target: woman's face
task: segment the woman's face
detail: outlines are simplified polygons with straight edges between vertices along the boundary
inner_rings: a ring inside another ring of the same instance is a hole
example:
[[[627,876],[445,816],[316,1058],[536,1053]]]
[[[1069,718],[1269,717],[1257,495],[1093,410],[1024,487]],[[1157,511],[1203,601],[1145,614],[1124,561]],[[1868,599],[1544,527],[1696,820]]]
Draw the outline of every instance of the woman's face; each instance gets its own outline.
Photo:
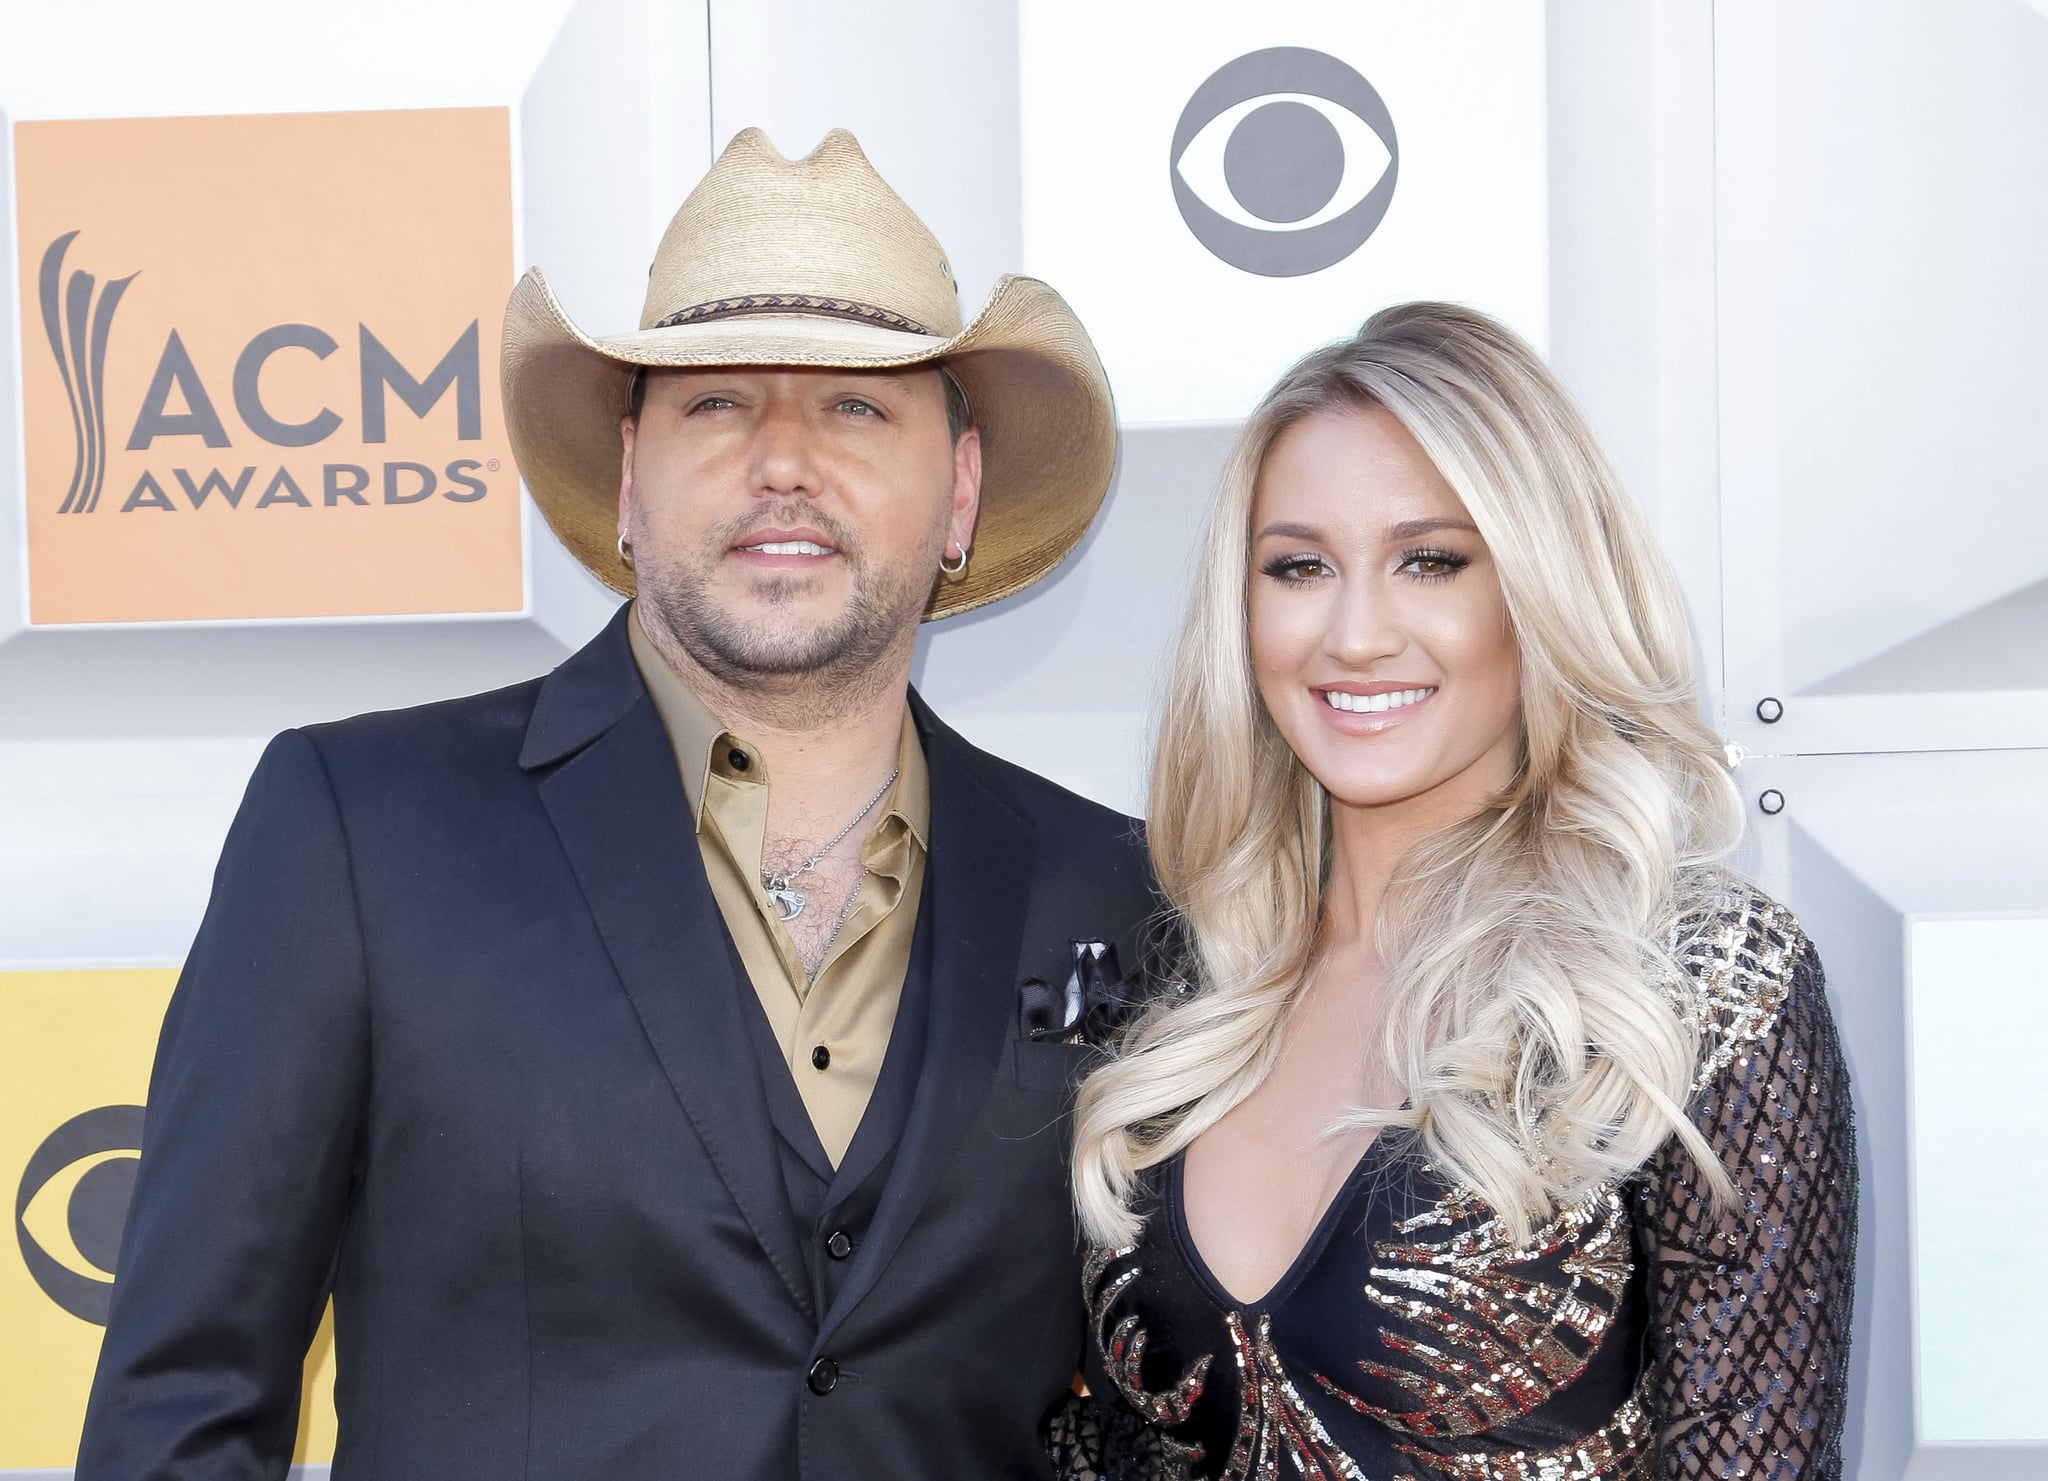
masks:
[[[1248,608],[1252,657],[1261,697],[1289,746],[1336,803],[1433,828],[1470,815],[1513,779],[1519,743],[1519,654],[1491,554],[1458,497],[1394,416],[1376,406],[1323,412],[1294,425],[1272,444],[1259,479],[1252,511]]]

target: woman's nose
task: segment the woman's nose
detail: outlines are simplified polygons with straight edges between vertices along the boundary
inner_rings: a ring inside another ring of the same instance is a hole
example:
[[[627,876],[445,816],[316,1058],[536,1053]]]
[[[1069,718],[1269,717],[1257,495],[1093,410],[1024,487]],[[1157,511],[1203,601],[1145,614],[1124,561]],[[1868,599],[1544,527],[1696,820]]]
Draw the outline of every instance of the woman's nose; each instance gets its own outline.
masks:
[[[1395,602],[1376,583],[1364,580],[1348,580],[1342,583],[1332,604],[1324,637],[1324,653],[1352,667],[1362,668],[1377,660],[1399,652],[1406,641],[1401,634]]]

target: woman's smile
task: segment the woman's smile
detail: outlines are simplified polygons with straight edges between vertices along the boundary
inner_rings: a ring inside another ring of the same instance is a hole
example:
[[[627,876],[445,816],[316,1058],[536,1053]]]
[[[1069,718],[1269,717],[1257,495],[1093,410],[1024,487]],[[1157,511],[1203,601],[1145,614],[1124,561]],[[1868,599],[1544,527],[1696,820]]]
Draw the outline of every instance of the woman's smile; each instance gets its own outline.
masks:
[[[1325,707],[1324,720],[1343,734],[1363,736],[1381,734],[1403,723],[1438,692],[1435,685],[1409,685],[1385,681],[1366,684],[1346,682],[1311,689]]]

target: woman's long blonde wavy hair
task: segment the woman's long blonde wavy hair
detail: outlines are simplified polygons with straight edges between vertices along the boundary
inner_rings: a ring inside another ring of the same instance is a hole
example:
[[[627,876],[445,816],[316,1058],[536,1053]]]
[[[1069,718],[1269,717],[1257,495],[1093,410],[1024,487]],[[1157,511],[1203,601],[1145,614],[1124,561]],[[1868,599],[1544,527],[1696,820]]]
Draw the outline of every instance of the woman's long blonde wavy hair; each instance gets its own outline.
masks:
[[[1589,1188],[1634,1171],[1675,1134],[1718,1189],[1727,1180],[1684,1112],[1699,1054],[1699,1014],[1674,958],[1674,927],[1724,887],[1717,865],[1742,827],[1720,744],[1699,718],[1688,631],[1672,573],[1562,386],[1513,331],[1479,313],[1440,303],[1410,303],[1375,314],[1354,338],[1310,354],[1283,377],[1252,416],[1225,464],[1158,732],[1149,796],[1149,848],[1180,948],[1168,968],[1183,990],[1161,994],[1081,1091],[1076,1117],[1075,1200],[1087,1237],[1104,1247],[1130,1243],[1143,1224],[1132,1206],[1141,1170],[1172,1158],[1246,1096],[1267,1075],[1317,947],[1329,823],[1328,795],[1289,749],[1260,700],[1251,663],[1247,613],[1250,519],[1262,463],[1279,435],[1313,415],[1378,405],[1404,425],[1461,499],[1492,553],[1521,657],[1522,755],[1510,789],[1473,817],[1424,839],[1397,865],[1376,926],[1388,983],[1382,1051],[1410,1096],[1407,1109],[1361,1108],[1343,1123],[1411,1126],[1440,1173],[1477,1191],[1519,1235]]]

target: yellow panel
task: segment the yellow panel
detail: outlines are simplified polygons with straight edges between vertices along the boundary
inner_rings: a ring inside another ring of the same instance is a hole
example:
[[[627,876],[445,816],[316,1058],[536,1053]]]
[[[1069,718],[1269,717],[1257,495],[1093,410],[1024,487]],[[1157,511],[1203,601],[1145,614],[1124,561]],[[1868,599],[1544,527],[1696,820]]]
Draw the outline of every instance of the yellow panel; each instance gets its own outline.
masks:
[[[144,1102],[157,1035],[177,974],[169,969],[0,973],[0,1192],[18,1212],[11,1238],[0,1240],[0,1415],[0,1469],[71,1467],[104,1329],[91,1316],[105,1301],[112,1247],[133,1166],[135,1112]],[[307,1399],[301,1419],[298,1460],[330,1461],[335,1438],[331,1318],[321,1329],[307,1360]]]

